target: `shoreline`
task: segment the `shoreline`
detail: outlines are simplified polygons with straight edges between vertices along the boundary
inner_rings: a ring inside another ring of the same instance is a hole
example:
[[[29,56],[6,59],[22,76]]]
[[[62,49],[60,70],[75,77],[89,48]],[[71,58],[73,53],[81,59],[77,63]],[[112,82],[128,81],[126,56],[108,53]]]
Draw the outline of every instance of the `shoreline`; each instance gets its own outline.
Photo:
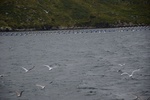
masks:
[[[80,30],[85,29],[99,29],[112,28],[122,28],[127,27],[125,28],[130,27],[146,27],[150,26],[150,25],[137,25],[125,26],[121,25],[123,26],[119,26],[105,27],[56,27],[58,28],[54,27],[49,29],[38,29],[34,28],[24,29],[11,29],[9,26],[7,29],[7,27],[4,29],[0,29],[0,32],[20,32],[33,31],[49,31],[62,30],[78,30],[82,29]]]

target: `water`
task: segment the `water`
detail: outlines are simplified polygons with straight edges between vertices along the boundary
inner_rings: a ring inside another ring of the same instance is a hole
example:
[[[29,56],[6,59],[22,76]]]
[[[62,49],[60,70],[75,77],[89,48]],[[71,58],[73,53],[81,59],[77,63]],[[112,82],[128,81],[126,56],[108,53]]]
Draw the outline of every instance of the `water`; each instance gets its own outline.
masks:
[[[147,98],[150,93],[149,86],[150,88],[149,81],[150,77],[149,72],[149,68],[150,64],[149,60],[150,56],[150,32],[149,27],[127,27],[122,28],[99,29],[73,30],[38,31],[20,32],[0,32],[0,74],[8,75],[0,78],[0,84],[0,99],[6,99],[15,100],[17,97],[13,91],[18,90],[25,90],[20,98],[24,99],[41,100],[41,99],[48,100],[52,99],[59,100],[76,100],[75,96],[78,97],[78,100],[93,100],[91,99],[99,100],[100,98],[104,100],[116,99],[121,99],[130,100],[135,99],[136,96],[131,94],[135,94],[143,98]],[[142,69],[134,75],[132,76],[136,79],[131,79],[127,76],[122,76],[117,70],[121,70],[129,73],[136,69]],[[58,67],[50,71],[42,65],[54,65],[58,65]],[[36,67],[28,73],[25,73],[21,67],[24,67],[28,69],[32,68],[32,65]],[[39,89],[34,85],[39,84],[46,86],[45,87],[44,91]],[[120,66],[117,64],[125,64],[124,66]],[[82,88],[78,88],[82,86]]]

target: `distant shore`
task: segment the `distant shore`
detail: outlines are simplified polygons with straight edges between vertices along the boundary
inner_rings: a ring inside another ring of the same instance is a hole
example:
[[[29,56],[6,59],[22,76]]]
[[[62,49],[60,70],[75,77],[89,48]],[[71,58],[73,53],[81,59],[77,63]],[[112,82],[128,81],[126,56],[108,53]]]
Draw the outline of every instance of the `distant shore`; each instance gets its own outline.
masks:
[[[0,32],[14,32],[29,31],[46,31],[50,30],[48,31],[57,30],[70,30],[85,29],[91,29],[106,28],[113,28],[128,27],[139,27],[150,26],[150,25],[113,25],[115,26],[103,27],[57,27],[45,28],[41,29],[31,28],[25,29],[27,28],[21,29],[16,29],[18,28],[15,29],[8,27],[3,28],[3,27],[0,28]]]

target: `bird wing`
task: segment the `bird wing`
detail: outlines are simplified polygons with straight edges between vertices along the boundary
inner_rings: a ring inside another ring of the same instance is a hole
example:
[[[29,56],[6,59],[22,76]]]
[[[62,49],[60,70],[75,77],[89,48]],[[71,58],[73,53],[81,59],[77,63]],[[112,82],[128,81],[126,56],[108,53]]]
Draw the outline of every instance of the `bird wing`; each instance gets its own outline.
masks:
[[[120,75],[122,75],[126,74],[129,75],[127,72],[125,72]]]
[[[122,64],[118,64],[120,66],[124,66]]]
[[[124,66],[126,64],[124,63],[122,64],[117,64],[120,66]]]
[[[18,92],[19,91],[15,91],[18,97],[20,97],[24,91],[23,89],[22,91]]]
[[[50,68],[50,66],[48,65],[43,65],[46,67]]]
[[[35,85],[38,86],[42,88],[44,88],[46,87],[38,84]]]
[[[27,73],[28,70],[26,68],[22,67]]]
[[[32,70],[35,66],[33,66],[33,67],[28,70]]]
[[[139,69],[132,71],[132,76],[134,73],[135,72],[141,70]]]
[[[53,68],[48,65],[44,65],[44,66],[49,68],[50,71],[51,69]]]
[[[23,89],[20,93],[20,97],[24,91]]]

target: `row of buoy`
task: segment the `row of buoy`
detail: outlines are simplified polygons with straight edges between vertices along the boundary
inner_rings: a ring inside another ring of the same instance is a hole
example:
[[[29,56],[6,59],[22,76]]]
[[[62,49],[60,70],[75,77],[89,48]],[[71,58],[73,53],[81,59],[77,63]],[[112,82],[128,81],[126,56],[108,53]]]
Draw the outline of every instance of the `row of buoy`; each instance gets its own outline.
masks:
[[[45,35],[52,34],[75,34],[90,33],[104,33],[108,32],[106,33],[111,32],[123,32],[134,31],[132,32],[137,31],[150,30],[150,27],[148,26],[141,26],[143,27],[139,26],[141,27],[124,27],[116,28],[112,28],[108,29],[110,28],[104,29],[87,29],[73,30],[62,30],[48,31],[36,31],[22,32],[0,32],[0,36],[28,36],[26,35],[30,36],[34,35],[34,36],[38,35],[42,35],[47,34]]]

